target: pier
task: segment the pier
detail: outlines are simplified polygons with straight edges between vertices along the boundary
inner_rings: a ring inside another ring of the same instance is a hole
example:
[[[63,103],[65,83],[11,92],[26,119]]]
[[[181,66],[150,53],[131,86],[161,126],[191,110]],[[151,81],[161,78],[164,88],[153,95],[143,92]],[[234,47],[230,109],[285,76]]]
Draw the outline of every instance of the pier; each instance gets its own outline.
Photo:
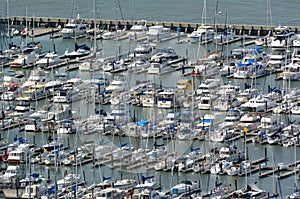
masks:
[[[8,23],[12,26],[25,26],[27,21],[28,27],[42,27],[46,28],[50,30],[47,34],[51,33],[53,28],[54,32],[58,28],[63,28],[65,24],[69,23],[70,18],[42,17],[11,16],[10,18],[0,18],[0,24],[6,24]],[[261,36],[269,34],[273,31],[276,26],[241,24],[206,24],[213,27],[218,31],[226,29],[229,29],[237,35],[243,35],[245,34],[249,36]],[[93,28],[94,24],[101,29],[107,29],[111,26],[117,25],[120,29],[124,28],[128,29],[139,21],[129,20],[118,20],[100,19],[96,19],[95,24],[93,19],[84,19],[88,24],[90,28]],[[167,22],[151,21],[147,21],[147,26],[158,25],[162,25],[166,27],[170,27],[172,30],[176,31],[180,30],[181,32],[190,33],[195,30],[201,25],[200,23],[180,22]],[[296,33],[299,33],[300,27],[298,26],[289,26],[288,28]]]

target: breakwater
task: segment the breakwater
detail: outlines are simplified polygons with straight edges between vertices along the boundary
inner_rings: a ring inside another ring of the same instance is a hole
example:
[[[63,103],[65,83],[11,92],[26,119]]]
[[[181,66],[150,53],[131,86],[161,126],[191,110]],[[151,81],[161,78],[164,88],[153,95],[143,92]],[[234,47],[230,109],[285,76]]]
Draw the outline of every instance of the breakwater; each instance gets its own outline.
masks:
[[[20,26],[25,26],[26,22],[27,22],[28,27],[44,27],[49,28],[64,27],[65,23],[66,25],[70,19],[68,18],[31,17],[19,16],[13,16],[9,18],[0,18],[0,23],[7,24],[9,19],[9,25]],[[243,35],[245,34],[251,36],[261,36],[271,34],[276,26],[253,25],[239,24],[206,24],[216,28],[219,31],[223,30],[227,28],[229,29],[237,35]],[[107,29],[111,26],[116,25],[120,28],[125,28],[129,29],[133,25],[139,21],[127,20],[118,20],[100,19],[96,19],[94,24],[94,19],[84,19],[92,29],[95,23],[97,27],[103,29]],[[181,32],[189,33],[198,28],[201,24],[200,23],[178,22],[167,22],[151,21],[147,21],[147,25],[150,26],[157,24],[162,25],[166,27],[170,27],[173,30],[178,31],[180,27]],[[300,26],[289,26],[288,28],[298,34],[300,30]]]

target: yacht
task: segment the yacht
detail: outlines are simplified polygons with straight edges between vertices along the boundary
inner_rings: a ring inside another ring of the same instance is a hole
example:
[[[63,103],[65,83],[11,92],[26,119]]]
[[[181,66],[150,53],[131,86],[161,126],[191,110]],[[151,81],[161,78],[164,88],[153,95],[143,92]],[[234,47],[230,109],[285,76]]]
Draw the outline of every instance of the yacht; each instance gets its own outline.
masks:
[[[168,108],[177,107],[179,104],[179,102],[177,98],[178,97],[176,91],[172,89],[167,89],[163,91],[162,91],[157,94],[157,107],[160,108]]]
[[[270,109],[276,107],[277,103],[274,101],[269,99],[262,95],[258,95],[257,97],[251,98],[251,99],[240,106],[241,111],[247,111],[258,112],[262,112]]]
[[[187,36],[190,42],[193,43],[206,43],[212,41],[213,41],[215,34],[213,27],[206,25],[202,25],[200,26],[190,34]]]
[[[192,63],[190,63],[190,66],[193,66],[194,68],[191,74],[194,77],[206,77],[215,75],[219,73],[219,69],[216,62],[212,60],[200,59],[202,60],[197,60],[196,62]]]
[[[298,39],[298,35],[288,29],[288,27],[280,25],[274,29],[274,36],[270,44],[271,47],[274,48],[283,48],[292,45],[294,40]]]
[[[168,62],[179,58],[179,56],[176,52],[174,48],[169,47],[169,48],[160,49],[160,50],[150,58],[150,62],[155,63],[159,63],[165,65],[169,65],[170,63]]]
[[[283,68],[283,72],[280,73],[280,77],[284,80],[287,80],[296,81],[300,79],[300,56],[298,55],[296,55],[291,58],[291,62],[285,66]]]
[[[57,134],[72,134],[76,133],[77,129],[76,130],[76,125],[74,121],[74,120],[69,119],[65,119],[58,122]]]
[[[219,89],[220,85],[220,79],[213,79],[209,78],[204,81],[205,82],[200,83],[200,84],[196,90],[196,92],[197,96],[209,94],[213,94],[214,93]]]
[[[238,125],[241,130],[243,130],[244,133],[247,133],[251,131],[257,130],[257,128],[260,124],[261,119],[261,115],[257,112],[248,112],[250,113],[243,114],[240,119],[240,123]]]
[[[49,113],[46,111],[44,111],[40,110],[42,111],[37,111],[30,115],[28,118],[27,124],[25,126],[25,131],[27,132],[31,131],[35,132],[40,131],[42,130],[42,126],[46,124],[47,114]]]
[[[221,128],[223,128],[234,127],[240,123],[241,113],[238,109],[229,109],[226,113],[224,120],[219,126]]]
[[[231,33],[233,32],[227,31],[226,30],[224,31],[219,33],[214,36],[214,42],[217,44],[225,44],[229,42],[230,42],[235,39],[235,34]]]
[[[79,78],[72,78],[66,81],[68,82],[65,84],[59,89],[55,91],[53,99],[53,102],[58,103],[69,103],[80,100],[81,98],[81,97],[80,93],[82,92],[82,88],[84,88],[88,84]]]
[[[79,64],[79,70],[82,71],[86,71],[93,72],[98,71],[102,69],[103,63],[101,60],[97,59],[89,59],[84,61],[80,63]]]
[[[133,51],[133,53],[129,55],[129,58],[137,58],[148,59],[156,53],[156,45],[153,44],[149,42],[143,41],[145,42],[140,42],[136,44],[136,46]]]
[[[30,100],[31,101],[29,96],[25,96],[27,97],[17,97],[16,100],[16,105],[13,112],[9,114],[10,117],[19,119],[19,120],[28,116],[33,112],[33,110],[30,104]]]
[[[147,24],[145,20],[141,20],[139,21],[131,27],[128,33],[127,32],[127,36],[128,36],[130,40],[139,40],[143,38],[145,38],[146,40],[148,29]]]
[[[104,72],[109,72],[122,71],[127,70],[127,68],[124,64],[124,60],[122,59],[118,59],[120,60],[114,60],[110,61],[103,65],[103,67],[102,67]]]
[[[240,90],[240,86],[238,85],[233,84],[230,82],[226,83],[225,84],[220,86],[219,90],[216,92],[220,95],[236,95],[238,94]]]
[[[281,130],[282,126],[278,118],[274,116],[263,116],[261,119],[261,123],[259,127],[257,128],[259,129],[263,132],[270,136],[274,134],[275,134]]]
[[[119,29],[118,27],[114,26],[112,27],[110,27],[109,30],[103,32],[102,37],[102,39],[106,40],[119,39],[121,37],[125,36],[127,33],[125,29]]]
[[[110,95],[114,92],[120,92],[127,89],[128,88],[127,86],[126,77],[122,75],[116,75],[109,85],[106,87],[105,91],[105,95]]]
[[[280,69],[286,65],[286,64],[290,62],[290,56],[291,56],[290,52],[286,51],[285,49],[277,48],[275,49],[273,49],[271,54],[269,54],[269,60],[267,62],[268,69],[269,68],[273,70],[274,69]]]
[[[214,110],[221,111],[226,111],[230,109],[231,108],[235,108],[240,106],[241,105],[241,101],[239,101],[237,97],[234,95],[223,95],[219,97],[217,101],[216,99],[215,105],[213,107]]]
[[[189,180],[185,179],[187,180],[183,180],[178,184],[176,185],[171,188],[171,194],[174,196],[179,196],[181,194],[190,192],[195,191],[198,185],[198,183],[197,182],[193,182]]]
[[[60,33],[62,36],[62,38],[69,39],[73,37],[75,37],[86,34],[87,28],[87,23],[85,22],[81,19],[79,14],[78,14],[76,19],[71,19],[66,25],[60,32]]]
[[[47,115],[48,120],[60,121],[64,119],[71,119],[69,118],[73,117],[71,106],[68,104],[58,104],[60,105],[55,105],[52,109],[52,110],[48,112],[48,117]]]
[[[67,49],[63,56],[64,58],[75,59],[76,59],[87,56],[91,53],[91,51],[90,46],[89,48],[86,44],[78,45],[76,42],[75,45],[75,50],[70,52]]]
[[[58,64],[62,62],[62,61],[59,57],[57,53],[53,51],[54,52],[49,52],[41,59],[37,61],[36,60],[36,65],[37,63],[38,67],[48,69],[52,68],[53,66]]]
[[[38,56],[33,48],[29,47],[25,47],[22,51],[18,56],[18,57],[14,59],[14,60],[9,63],[10,65],[11,66],[9,67],[20,68],[24,66],[29,64],[33,64],[38,60]]]
[[[198,109],[201,110],[211,110],[213,107],[213,103],[217,98],[217,96],[213,94],[206,94],[208,95],[201,96],[198,104]]]
[[[153,25],[155,26],[150,26],[148,31],[147,33],[147,37],[148,41],[157,42],[161,41],[167,38],[170,38],[172,35],[170,28],[165,27],[161,25]]]
[[[80,90],[79,88],[68,85],[64,85],[62,88],[54,92],[53,101],[55,103],[69,103],[80,100],[81,98],[80,94]]]
[[[238,63],[236,69],[233,73],[233,77],[239,79],[253,78],[258,77],[265,75],[266,71],[265,72],[265,67],[260,63],[253,60],[252,61],[244,63]]]
[[[36,68],[38,69],[33,69],[30,74],[26,82],[23,83],[22,87],[25,88],[27,87],[28,88],[37,84],[45,84],[49,79],[48,74],[49,73],[44,70],[40,68]]]
[[[18,164],[21,163],[25,163],[28,159],[29,161],[30,153],[29,144],[23,143],[18,146],[18,147],[11,151],[9,151],[7,160],[9,164],[10,163],[14,163]]]
[[[127,66],[128,71],[136,73],[141,73],[145,71],[151,66],[150,62],[143,59],[137,59]]]

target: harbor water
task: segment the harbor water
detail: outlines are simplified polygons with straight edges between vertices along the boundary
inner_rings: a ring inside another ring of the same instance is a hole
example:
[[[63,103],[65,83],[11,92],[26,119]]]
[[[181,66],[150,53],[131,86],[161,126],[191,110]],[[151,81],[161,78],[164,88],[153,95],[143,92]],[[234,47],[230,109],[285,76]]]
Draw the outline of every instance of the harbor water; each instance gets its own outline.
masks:
[[[89,184],[101,182],[102,178],[111,176],[116,179],[125,178],[133,178],[138,179],[140,174],[147,176],[154,175],[163,188],[169,188],[183,179],[191,179],[198,182],[203,191],[210,191],[215,185],[215,181],[228,182],[234,187],[237,182],[238,188],[243,188],[246,184],[256,182],[258,186],[271,193],[277,191],[281,196],[286,196],[293,191],[295,182],[299,183],[297,176],[292,176],[282,179],[277,179],[276,175],[263,178],[259,178],[257,173],[251,174],[245,177],[232,177],[224,175],[216,175],[195,173],[161,172],[147,171],[146,169],[126,171],[117,168],[112,169],[108,166],[94,167],[90,164],[79,165],[75,167],[65,166],[57,168],[53,166],[43,166],[36,164],[31,164],[29,170],[38,172],[51,178],[60,178],[65,172],[72,173],[78,172]],[[98,19],[119,19],[123,18],[136,20],[143,19],[151,21],[168,21],[201,22],[202,1],[186,0],[166,0],[154,2],[149,0],[140,1],[136,0],[120,0],[118,1],[97,1]],[[266,24],[267,12],[267,0],[242,0],[238,1],[230,0],[218,0],[219,12],[218,23],[225,23],[224,12],[228,10],[229,15],[228,24]],[[28,15],[48,17],[72,17],[74,10],[74,2],[69,0],[61,0],[45,1],[29,0],[23,1],[9,0],[9,16],[15,16],[25,15],[25,6],[28,6]],[[269,160],[266,164],[270,166],[275,166],[279,163],[290,163],[300,159],[299,147],[295,149],[274,145],[261,145],[253,143],[245,144],[244,140],[240,139],[234,143],[238,148],[247,150],[250,160],[262,159],[266,150]],[[61,135],[65,145],[70,145],[74,150],[83,143],[89,141],[94,141],[98,143],[109,140],[118,146],[124,143],[129,143],[133,146],[153,146],[155,139],[141,140],[120,137],[104,136],[99,134],[85,135],[79,133],[75,135]],[[283,22],[287,25],[299,25],[298,12],[300,6],[298,0],[281,1],[271,0],[273,25]],[[215,50],[216,46],[212,44],[202,45],[187,43],[177,44],[177,38],[157,44],[159,48],[173,47],[179,55],[188,57],[188,61],[193,61],[204,56],[207,50]],[[158,76],[154,75],[138,74],[132,75],[125,71],[129,85],[134,86],[137,81],[148,79],[152,80],[167,87],[174,87],[178,79],[192,79],[192,76],[182,76],[182,70]],[[97,45],[102,49],[103,57],[113,56],[119,53],[126,53],[133,50],[137,43],[127,40],[114,41],[108,40],[98,40]],[[49,136],[57,136],[47,133],[34,133],[21,131],[17,128],[1,131],[1,137],[11,141],[17,136],[22,136],[38,146],[46,143]],[[58,54],[63,54],[67,49],[74,50],[74,40],[67,40],[60,38],[51,40],[48,35],[33,39],[42,43],[44,52],[52,51],[54,44]],[[199,147],[204,153],[210,149],[216,145],[205,141],[178,141],[174,142],[164,141],[170,150],[176,150],[178,156],[187,152],[191,147]],[[85,99],[72,103],[73,111],[82,118],[86,118],[94,112],[95,108],[110,111],[110,105],[98,105],[94,106],[93,101]],[[113,75],[100,72],[90,72],[72,71],[68,72],[62,67],[49,72],[52,77],[58,73],[65,73],[70,77],[79,77],[83,79],[89,79],[93,77],[105,77],[111,80]],[[154,113],[161,117],[167,114],[168,110],[159,110],[145,109],[130,105],[131,114],[136,113],[137,119],[148,119]],[[268,86],[273,87],[284,88],[283,81],[274,81],[276,74],[256,79],[256,86],[262,88],[267,91]],[[79,1],[78,9],[82,18],[93,18],[92,11],[93,0]],[[208,1],[208,23],[212,23],[216,5],[216,1]],[[240,80],[223,78],[223,81],[238,84],[242,87],[246,83],[250,84],[252,80]],[[299,116],[278,115],[282,122],[286,123],[288,119],[300,121]],[[222,47],[224,52],[229,52],[233,49],[241,47],[239,42]],[[83,38],[77,40],[78,44],[89,43],[91,47],[93,42]],[[12,39],[16,45],[25,41],[20,36]],[[6,16],[5,6],[0,6],[0,17]],[[194,78],[196,88],[204,79]],[[292,82],[291,87],[298,87],[300,82]],[[27,69],[23,71],[27,77],[32,69]],[[196,110],[202,116],[207,112]],[[5,5],[6,0],[0,0],[1,5]],[[266,53],[271,50],[265,48]],[[40,105],[46,103],[41,100]]]

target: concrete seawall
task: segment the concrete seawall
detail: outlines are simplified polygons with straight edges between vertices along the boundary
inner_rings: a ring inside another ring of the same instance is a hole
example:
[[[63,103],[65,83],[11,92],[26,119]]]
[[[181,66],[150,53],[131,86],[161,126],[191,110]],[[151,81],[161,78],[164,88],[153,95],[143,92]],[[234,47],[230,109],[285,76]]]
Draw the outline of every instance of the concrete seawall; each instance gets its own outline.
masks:
[[[11,25],[21,26],[25,26],[27,20],[28,24],[28,27],[31,27],[34,23],[34,27],[47,27],[52,28],[59,27],[63,27],[70,20],[67,18],[31,17],[20,16],[13,16],[9,19]],[[275,26],[254,25],[236,24],[227,24],[227,27],[233,32],[238,35],[242,35],[245,34],[251,36],[262,36],[271,33]],[[178,22],[165,22],[151,21],[147,21],[147,25],[150,26],[157,24],[169,27],[176,32],[180,27],[180,31],[184,32],[189,33],[196,29],[202,24],[198,23]],[[125,28],[129,29],[129,28],[138,21],[124,20],[112,20],[96,19],[96,23],[97,27],[104,29],[108,29],[111,25],[117,25],[121,28]],[[207,24],[213,27],[215,26],[218,31],[222,30],[226,28],[226,24],[217,24],[215,25],[211,24]],[[300,30],[300,26],[289,26],[288,28],[298,34]],[[89,25],[92,29],[94,23],[94,19],[84,19]],[[0,23],[7,23],[7,18],[0,18]]]

